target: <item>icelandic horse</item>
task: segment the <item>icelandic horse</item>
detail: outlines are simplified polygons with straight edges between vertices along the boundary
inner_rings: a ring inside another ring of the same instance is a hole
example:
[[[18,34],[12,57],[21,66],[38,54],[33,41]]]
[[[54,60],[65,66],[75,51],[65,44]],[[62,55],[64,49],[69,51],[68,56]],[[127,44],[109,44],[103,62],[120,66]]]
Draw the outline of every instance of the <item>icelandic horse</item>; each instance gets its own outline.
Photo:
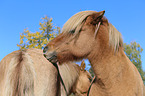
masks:
[[[79,60],[85,58],[87,58],[90,62],[94,72],[96,78],[91,88],[90,92],[90,96],[143,96],[143,88],[144,86],[143,81],[137,69],[134,65],[125,54],[123,50],[123,41],[121,35],[121,33],[110,23],[108,21],[104,15],[105,11],[95,12],[97,11],[82,11],[72,16],[64,25],[62,29],[62,33],[52,40],[47,44],[43,51],[45,56],[50,62],[57,61],[61,64],[65,62]]]
[[[19,50],[15,51],[11,53],[4,57],[0,63],[0,96],[66,96],[66,92],[64,91],[64,87],[61,85],[57,70],[54,66],[54,65],[49,62],[43,55],[43,51],[39,49],[37,49],[31,48],[33,49]],[[60,73],[68,93],[67,92],[68,96],[71,93],[78,94],[78,96],[84,96],[84,94],[86,94],[88,89],[90,85],[90,81],[91,77],[89,73],[82,67],[81,67],[74,63],[65,63],[63,64],[58,66],[60,71]],[[82,63],[82,66],[84,66],[84,63]]]

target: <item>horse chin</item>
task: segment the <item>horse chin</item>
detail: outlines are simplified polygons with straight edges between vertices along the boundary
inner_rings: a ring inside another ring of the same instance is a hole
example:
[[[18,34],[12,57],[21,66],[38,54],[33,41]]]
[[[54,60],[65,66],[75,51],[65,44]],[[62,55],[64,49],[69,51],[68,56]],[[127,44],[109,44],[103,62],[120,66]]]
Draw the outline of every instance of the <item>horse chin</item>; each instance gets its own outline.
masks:
[[[44,56],[49,62],[53,63],[57,63],[58,62],[57,57],[57,56],[56,52],[51,52],[47,54],[46,53],[42,55],[44,55]]]
[[[59,62],[58,61],[56,56],[53,56],[47,59],[47,60],[54,64],[55,63]]]

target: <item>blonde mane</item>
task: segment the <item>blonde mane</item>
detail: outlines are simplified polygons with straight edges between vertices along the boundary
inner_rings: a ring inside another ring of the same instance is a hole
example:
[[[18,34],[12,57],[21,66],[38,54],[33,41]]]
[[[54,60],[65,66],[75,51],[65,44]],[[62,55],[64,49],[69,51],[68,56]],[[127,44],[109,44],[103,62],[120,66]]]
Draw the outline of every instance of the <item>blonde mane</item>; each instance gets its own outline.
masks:
[[[94,11],[82,11],[78,13],[77,13],[70,18],[64,25],[62,29],[62,33],[70,33],[68,32],[74,31],[74,34],[77,35],[82,27],[84,22],[85,22],[85,20],[88,16],[98,12]],[[123,45],[123,41],[121,33],[110,23],[109,24],[109,41],[110,45],[114,50],[115,51],[116,51],[120,48],[118,47]]]
[[[60,73],[63,79],[65,85],[67,89],[67,92],[70,93],[68,92],[71,88],[73,84],[74,85],[79,76],[80,68],[77,64],[73,63],[65,63],[61,65],[59,65]],[[62,91],[60,92],[64,92],[64,93],[60,93],[63,94],[65,95],[65,92],[66,91]],[[61,88],[61,90],[64,90],[64,88]],[[61,87],[63,87],[62,85]]]
[[[110,46],[113,46],[111,47],[115,50],[113,51],[118,51],[119,47],[122,46],[123,46],[123,41],[121,33],[110,23],[109,24],[109,40]]]
[[[98,13],[95,11],[82,11],[78,13],[77,13],[70,18],[64,25],[62,29],[62,33],[67,33],[73,30],[75,31],[75,34],[77,34],[82,26],[84,25],[82,24],[85,19],[90,15],[94,13]],[[79,27],[79,28],[76,27],[80,26]],[[77,29],[77,30],[74,29],[78,28]]]
[[[8,66],[7,72],[5,74],[5,83],[3,85],[3,92],[2,96],[14,96],[15,94],[23,96],[31,95],[32,96],[34,95],[34,80],[36,75],[35,70],[33,67],[33,62],[31,58],[28,54],[29,53],[27,53],[23,51],[18,51],[17,53],[13,53],[12,57],[8,57],[6,58],[11,59],[7,66]],[[19,70],[16,69],[19,68]],[[0,65],[3,66],[5,65]],[[22,81],[24,82],[19,82]],[[26,62],[28,63],[25,63]]]

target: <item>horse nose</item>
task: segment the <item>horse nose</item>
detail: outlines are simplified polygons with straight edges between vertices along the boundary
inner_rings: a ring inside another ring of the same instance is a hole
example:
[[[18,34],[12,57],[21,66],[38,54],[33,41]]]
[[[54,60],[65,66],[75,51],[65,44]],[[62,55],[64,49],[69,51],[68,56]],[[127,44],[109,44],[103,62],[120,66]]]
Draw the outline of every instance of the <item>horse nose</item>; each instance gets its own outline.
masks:
[[[46,53],[48,49],[48,46],[46,46],[45,48],[44,46],[43,53]]]

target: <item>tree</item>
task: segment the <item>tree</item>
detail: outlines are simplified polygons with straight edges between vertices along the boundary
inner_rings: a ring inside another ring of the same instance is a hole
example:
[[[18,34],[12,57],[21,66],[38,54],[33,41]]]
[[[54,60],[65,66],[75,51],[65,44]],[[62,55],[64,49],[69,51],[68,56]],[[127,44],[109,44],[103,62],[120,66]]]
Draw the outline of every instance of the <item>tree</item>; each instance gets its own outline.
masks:
[[[46,16],[43,18],[42,18],[40,23],[39,24],[40,26],[39,31],[33,32],[31,32],[26,28],[22,34],[21,32],[20,39],[20,43],[16,45],[21,49],[34,48],[37,48],[42,49],[48,42],[49,41],[55,37],[60,31],[60,28],[55,26],[53,26],[52,19],[53,18],[49,18]]]
[[[127,56],[131,61],[137,68],[143,80],[144,82],[145,80],[145,73],[142,68],[141,53],[143,50],[140,45],[141,44],[139,44],[135,42],[132,42],[129,44],[124,43],[124,49],[125,53]],[[90,68],[89,71],[92,75],[93,76],[94,76],[92,68]]]

